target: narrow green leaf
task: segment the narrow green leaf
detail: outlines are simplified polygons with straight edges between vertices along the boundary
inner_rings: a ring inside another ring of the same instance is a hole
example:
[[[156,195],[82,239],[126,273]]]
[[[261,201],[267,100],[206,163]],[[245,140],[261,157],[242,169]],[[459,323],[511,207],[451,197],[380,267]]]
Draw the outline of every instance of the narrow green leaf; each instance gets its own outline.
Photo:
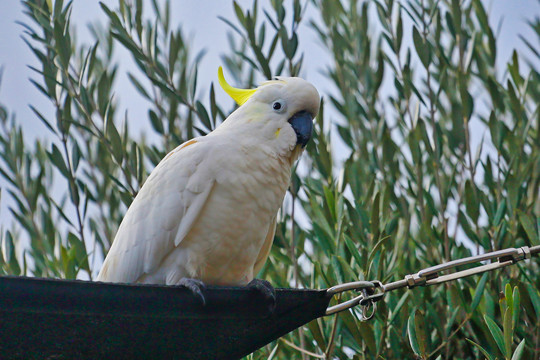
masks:
[[[233,2],[234,10],[235,12],[238,20],[239,20],[241,24],[245,26],[245,17],[242,8],[240,7],[236,1]]]
[[[526,283],[526,287],[532,304],[535,310],[537,321],[540,319],[540,296],[538,290],[531,285],[530,283]]]
[[[490,94],[492,101],[493,106],[500,110],[500,111],[504,111],[504,103],[503,98],[500,91],[499,90],[499,84],[491,77],[487,79],[487,88]]]
[[[479,215],[479,206],[480,204],[475,194],[474,183],[470,180],[465,181],[465,202],[467,209],[467,213],[473,221],[477,222]]]
[[[411,348],[416,355],[421,356],[421,353],[417,339],[416,333],[415,322],[415,312],[413,312],[409,317],[407,323],[407,331]]]
[[[210,89],[210,96],[209,94],[210,100],[210,108],[211,112],[212,124],[215,127],[217,115],[218,115],[218,107],[216,103],[214,85],[212,82]]]
[[[517,94],[514,86],[510,79],[508,79],[507,82],[507,93],[509,97],[510,103],[515,115],[519,115],[521,112],[521,105],[520,100]]]
[[[89,270],[88,257],[86,250],[85,245],[75,234],[69,232],[68,236],[68,240],[70,245],[70,251],[74,258],[76,267],[84,269],[88,271]]]
[[[506,354],[505,347],[505,343],[503,333],[497,324],[486,314],[485,313],[484,318],[484,319],[489,330],[491,334],[497,345],[502,353],[502,354]]]
[[[73,203],[76,207],[78,207],[80,202],[79,191],[75,182],[73,181],[69,181],[69,191],[70,197]]]
[[[350,253],[351,253],[357,264],[362,264],[362,259],[360,255],[359,250],[355,245],[355,244],[351,238],[350,240],[350,236],[344,235],[344,242]]]
[[[462,211],[460,209],[458,212],[458,220],[464,231],[469,238],[471,240],[475,243],[479,243],[479,239],[477,234],[472,228],[469,221]]]
[[[364,322],[361,322],[355,319],[351,313],[351,311],[344,311],[338,315],[342,319],[344,324],[346,328],[358,343],[366,342],[367,348],[370,353],[375,354],[377,350],[376,342],[373,330],[369,324]]]
[[[344,271],[340,264],[339,260],[337,255],[333,255],[331,259],[331,264],[334,271],[335,277],[339,283],[345,283]]]
[[[485,357],[491,360],[495,359],[496,357],[493,355],[492,355],[485,349],[481,346],[475,342],[469,339],[466,339],[467,341],[476,347],[483,353]]]
[[[51,202],[58,212],[59,214],[70,226],[75,227],[75,226],[72,222],[66,215],[64,212],[63,208],[53,200],[51,198]]]
[[[515,350],[512,356],[511,360],[520,360],[522,357],[524,353],[525,345],[525,339],[523,339],[518,345]]]
[[[209,130],[213,130],[209,115],[206,109],[200,101],[196,101],[196,107],[199,117],[199,118],[205,127]]]
[[[408,291],[403,294],[395,307],[392,311],[392,315],[389,321],[388,322],[389,325],[393,323],[394,319],[400,314],[400,311],[408,298],[410,291],[409,293]]]
[[[478,306],[482,298],[482,297],[488,277],[488,273],[484,273],[480,279],[477,286],[471,306],[471,312],[474,312]]]
[[[260,28],[258,37],[256,45],[261,48],[263,48],[265,39],[266,27],[266,23],[263,23]]]
[[[470,40],[468,41],[467,48],[465,52],[465,59],[463,63],[463,65],[464,71],[469,72],[470,70],[470,66],[476,46],[475,45],[477,37],[477,32],[475,32],[472,36]]]
[[[121,163],[123,159],[123,154],[124,156],[121,138],[117,129],[109,112],[110,102],[109,102],[105,116],[106,121],[105,122],[105,129],[108,141],[110,142],[112,148],[112,152],[114,157],[118,163]]]
[[[520,224],[521,224],[527,235],[531,244],[536,245],[540,243],[539,237],[536,229],[535,226],[534,220],[532,216],[524,212],[517,208],[517,212]]]
[[[519,289],[516,285],[513,290],[513,303],[512,324],[512,329],[515,330],[519,320],[520,306],[521,306],[520,301],[520,293]]]
[[[235,31],[241,38],[245,39],[245,36],[243,32],[235,25],[229,20],[221,16],[217,16],[217,18],[225,23]]]
[[[140,147],[139,146],[135,146],[136,150],[136,169],[137,179],[138,183],[142,186],[144,173],[144,165],[142,152]]]
[[[54,29],[55,49],[59,56],[61,64],[64,69],[68,69],[71,55],[71,45],[69,41],[69,37],[64,33],[64,26],[58,21],[54,21]]]
[[[390,240],[390,236],[384,236],[375,244],[369,253],[367,262],[370,264],[377,253],[383,245],[389,238]]]
[[[62,11],[64,0],[56,0],[54,4],[53,15],[54,18],[60,17],[61,16],[63,11]],[[68,3],[68,6],[70,6],[70,3]],[[64,10],[65,12],[65,9]]]
[[[273,349],[270,352],[269,357],[268,355],[268,360],[273,360],[275,356],[276,355],[280,345],[280,342],[277,342]]]
[[[403,36],[403,24],[401,12],[398,12],[398,16],[396,30],[396,43],[397,41],[395,52],[398,53],[400,52]]]
[[[493,221],[493,225],[498,226],[503,218],[505,214],[506,210],[506,199],[502,199],[502,200],[498,207]]]
[[[172,78],[174,72],[174,68],[176,61],[178,58],[179,50],[181,43],[181,39],[177,38],[175,38],[174,33],[170,33],[169,46],[169,53],[168,66],[169,76]]]
[[[416,26],[413,26],[413,40],[416,51],[423,65],[426,69],[429,67],[430,59],[429,60],[430,54],[430,52],[428,44],[426,43],[420,34]]]
[[[513,333],[512,326],[512,312],[509,306],[504,313],[503,321],[503,325],[504,347],[507,352],[503,352],[506,359],[510,359],[512,352]]]
[[[508,283],[506,283],[504,293],[505,298],[507,307],[509,308],[512,313],[513,310],[513,299],[512,288],[510,284]]]
[[[164,129],[162,121],[158,118],[157,114],[152,110],[150,109],[148,112],[148,113],[152,127],[156,132],[160,134],[164,134]]]
[[[139,93],[145,98],[149,100],[151,99],[144,87],[132,74],[128,72],[128,77]]]
[[[460,83],[459,90],[460,88],[460,95],[463,108],[466,119],[470,119],[473,113],[474,107],[474,100],[472,96],[466,86],[465,80],[463,79]],[[468,123],[465,123],[465,126],[468,126]]]
[[[415,329],[419,350],[423,358],[427,357],[426,356],[427,341],[426,332],[425,325],[426,327],[425,319],[422,311],[418,309],[415,312],[415,316],[414,320],[415,324]]]
[[[457,317],[460,312],[462,308],[461,306],[456,306],[458,307],[455,307],[450,316],[449,315],[444,330],[444,335],[449,336],[453,328],[456,321]]]
[[[93,69],[94,69],[97,62],[96,59],[96,54],[99,43],[99,41],[96,41],[96,42],[92,49],[90,53],[90,56],[88,62],[88,67],[86,72],[87,76],[87,82],[89,78],[90,80],[93,73]]]
[[[83,156],[81,152],[80,148],[77,142],[74,142],[72,146],[71,159],[72,157],[72,166],[74,174],[77,170],[80,162],[80,160]]]
[[[141,60],[146,60],[146,56],[145,55],[139,47],[126,35],[122,33],[119,33],[112,31],[110,35],[119,41],[119,42],[127,48],[136,59]]]
[[[322,333],[319,324],[318,320],[314,320],[305,325],[308,328],[316,343],[319,348],[324,349],[327,347],[326,342]]]
[[[54,144],[52,144],[52,148],[51,152],[47,152],[48,157],[55,166],[65,178],[70,178],[70,174],[58,147]]]
[[[14,241],[11,232],[7,231],[4,238],[3,245],[3,254],[5,262],[9,265],[10,269],[10,273],[14,275],[19,275],[21,271],[19,264],[16,257],[15,250]]]
[[[31,109],[40,119],[53,134],[57,135],[57,133],[56,131],[49,122],[33,105],[29,105],[29,106]]]
[[[350,266],[341,256],[337,256],[337,259],[340,265],[340,269],[342,270],[342,276],[343,274],[345,282],[353,281],[357,280],[357,275]]]
[[[379,208],[380,204],[380,192],[377,192],[373,200],[373,204],[372,208],[371,219],[370,224],[371,222],[371,232],[374,240],[378,239],[379,233],[379,222],[380,212]]]

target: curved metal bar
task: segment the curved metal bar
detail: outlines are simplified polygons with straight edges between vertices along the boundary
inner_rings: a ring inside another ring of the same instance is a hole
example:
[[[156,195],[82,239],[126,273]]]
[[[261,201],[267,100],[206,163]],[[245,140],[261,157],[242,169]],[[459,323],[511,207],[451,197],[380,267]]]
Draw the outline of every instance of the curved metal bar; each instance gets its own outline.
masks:
[[[360,295],[352,299],[342,303],[327,308],[325,315],[331,315],[348,309],[357,306],[362,301],[364,297],[363,294]]]
[[[373,282],[369,281],[355,281],[357,282],[352,282],[336,285],[327,289],[326,292],[333,295],[346,291],[351,290],[361,290],[367,288],[375,288],[375,284]]]
[[[334,295],[351,290],[362,291],[362,293],[354,298],[327,308],[325,315],[329,315],[349,309],[358,305],[361,305],[367,308],[375,302],[380,300],[384,295],[384,288],[382,283],[377,280],[372,281],[359,281],[336,285],[326,290],[328,294]],[[375,293],[375,289],[380,289],[380,292]],[[374,315],[372,314],[365,318],[370,318]]]

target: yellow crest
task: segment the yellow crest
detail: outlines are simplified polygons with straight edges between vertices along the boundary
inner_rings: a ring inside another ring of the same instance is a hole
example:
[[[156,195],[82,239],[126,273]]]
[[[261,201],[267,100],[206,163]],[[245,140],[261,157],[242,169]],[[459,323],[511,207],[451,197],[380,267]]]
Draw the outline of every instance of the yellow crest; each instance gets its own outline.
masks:
[[[235,88],[228,84],[225,79],[223,74],[223,70],[221,65],[218,70],[218,79],[221,86],[226,93],[240,106],[244,104],[258,89],[241,89]]]

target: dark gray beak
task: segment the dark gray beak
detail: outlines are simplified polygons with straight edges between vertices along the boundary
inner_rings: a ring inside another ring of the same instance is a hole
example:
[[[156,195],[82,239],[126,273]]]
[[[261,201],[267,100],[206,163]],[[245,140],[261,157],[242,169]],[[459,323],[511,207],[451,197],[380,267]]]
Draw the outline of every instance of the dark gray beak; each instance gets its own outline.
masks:
[[[292,116],[288,121],[291,125],[295,132],[297,136],[297,144],[300,144],[304,148],[310,139],[312,135],[313,127],[313,120],[311,115],[306,111],[301,111]]]

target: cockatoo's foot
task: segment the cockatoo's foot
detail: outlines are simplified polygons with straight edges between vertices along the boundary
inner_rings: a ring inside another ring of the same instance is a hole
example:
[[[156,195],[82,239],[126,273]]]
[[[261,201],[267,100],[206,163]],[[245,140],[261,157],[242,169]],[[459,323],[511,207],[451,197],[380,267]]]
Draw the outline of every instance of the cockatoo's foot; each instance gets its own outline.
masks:
[[[271,313],[275,310],[276,304],[276,295],[274,287],[266,280],[257,279],[253,279],[252,281],[248,283],[247,288],[248,288],[261,294],[267,304],[269,312]]]
[[[207,305],[206,304],[206,301],[203,292],[206,288],[206,286],[201,280],[189,278],[182,278],[177,285],[180,286],[184,287],[188,289],[197,297],[201,300],[203,306]]]

